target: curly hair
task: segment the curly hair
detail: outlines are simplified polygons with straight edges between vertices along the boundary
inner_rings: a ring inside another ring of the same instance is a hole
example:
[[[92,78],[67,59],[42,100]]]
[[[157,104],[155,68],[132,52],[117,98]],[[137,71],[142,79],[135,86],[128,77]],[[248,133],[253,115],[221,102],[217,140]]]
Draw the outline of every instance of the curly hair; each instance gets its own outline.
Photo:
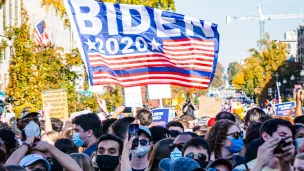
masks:
[[[205,138],[208,142],[210,146],[211,151],[214,152],[215,156],[216,156],[221,153],[220,152],[222,144],[222,142],[226,139],[226,135],[228,131],[228,130],[231,126],[235,125],[235,123],[229,120],[225,119],[223,120],[217,121],[209,131]]]

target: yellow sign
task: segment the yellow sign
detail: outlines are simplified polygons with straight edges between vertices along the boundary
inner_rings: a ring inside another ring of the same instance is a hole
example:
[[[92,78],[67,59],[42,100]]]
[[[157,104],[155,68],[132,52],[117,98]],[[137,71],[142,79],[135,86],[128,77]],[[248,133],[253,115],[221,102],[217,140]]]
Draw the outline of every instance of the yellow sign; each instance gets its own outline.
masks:
[[[42,101],[44,105],[47,101],[48,102],[51,104],[52,108],[50,113],[50,117],[53,118],[57,118],[63,120],[69,119],[68,114],[68,107],[67,98],[67,94],[65,89],[60,89],[56,90],[48,90],[42,91]]]
[[[203,96],[202,95],[199,99],[199,112],[198,116],[199,118],[202,117],[207,116],[211,118],[215,118],[215,117],[221,110],[222,103],[222,99],[220,98],[215,98]]]

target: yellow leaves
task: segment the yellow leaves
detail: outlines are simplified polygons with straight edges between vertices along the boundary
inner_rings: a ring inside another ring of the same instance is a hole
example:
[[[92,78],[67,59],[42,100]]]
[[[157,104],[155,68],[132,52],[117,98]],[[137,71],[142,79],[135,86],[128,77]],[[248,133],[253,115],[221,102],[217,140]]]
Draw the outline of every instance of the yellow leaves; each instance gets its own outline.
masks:
[[[101,2],[105,2],[118,3],[124,4],[127,4],[142,5],[165,10],[174,11],[176,10],[174,2],[174,0],[105,0]],[[56,15],[58,15],[65,21],[63,21],[65,26],[69,27],[70,25],[65,9],[63,0],[42,0],[42,6],[47,8],[48,9],[52,6],[53,6],[56,12]],[[102,0],[98,0],[100,1]]]
[[[270,82],[271,82],[273,78],[273,74],[277,71],[279,67],[283,66],[286,60],[286,45],[276,41],[270,39],[270,37],[267,33],[264,40],[259,41],[260,44],[261,42],[264,48],[263,52],[253,48],[249,50],[251,53],[251,57],[247,58],[244,65],[242,67],[242,72],[237,75],[233,80],[233,84],[236,88],[244,90],[248,94],[252,95],[257,93],[260,94],[265,90],[265,86]]]

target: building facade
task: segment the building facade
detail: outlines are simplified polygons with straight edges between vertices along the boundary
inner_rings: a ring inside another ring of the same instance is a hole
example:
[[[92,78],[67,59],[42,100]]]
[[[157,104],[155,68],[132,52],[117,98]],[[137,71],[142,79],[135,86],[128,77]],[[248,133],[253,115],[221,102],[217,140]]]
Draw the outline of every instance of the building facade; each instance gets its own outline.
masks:
[[[298,44],[298,49],[297,54],[299,59],[301,59],[302,65],[303,67],[304,65],[304,58],[303,60],[304,56],[304,24],[300,25],[299,25],[297,30],[297,34],[298,40],[297,38]]]
[[[55,9],[51,7],[47,10],[41,7],[41,0],[6,0],[6,2],[0,10],[0,41],[5,40],[9,46],[2,52],[0,52],[2,55],[2,59],[0,62],[0,90],[5,90],[9,80],[8,76],[9,62],[11,56],[13,52],[12,41],[14,40],[9,41],[5,36],[5,28],[12,26],[21,26],[22,19],[21,18],[21,9],[24,8],[27,12],[29,19],[29,23],[32,33],[34,32],[35,26],[43,20],[45,21],[46,25],[46,31],[48,35],[49,39],[53,45],[64,48],[65,51],[69,51],[77,47],[74,39],[72,33],[71,29],[65,27],[63,21],[60,17],[56,15]]]
[[[0,42],[4,41],[3,40],[7,42],[8,46],[6,49],[1,52],[2,60],[0,60],[0,90],[5,90],[5,88],[8,83],[8,73],[10,56],[12,55],[13,51],[12,45],[12,41],[8,40],[6,36],[5,35],[5,29],[6,27],[15,26],[20,26],[21,24],[21,0],[6,0],[6,2],[2,7],[0,10]]]
[[[293,32],[286,32],[284,35],[284,40],[279,41],[287,45],[287,52],[288,50],[287,56],[287,60],[298,62],[301,62],[301,58],[300,60],[297,56],[298,41],[297,40],[297,32],[295,31],[291,31]]]

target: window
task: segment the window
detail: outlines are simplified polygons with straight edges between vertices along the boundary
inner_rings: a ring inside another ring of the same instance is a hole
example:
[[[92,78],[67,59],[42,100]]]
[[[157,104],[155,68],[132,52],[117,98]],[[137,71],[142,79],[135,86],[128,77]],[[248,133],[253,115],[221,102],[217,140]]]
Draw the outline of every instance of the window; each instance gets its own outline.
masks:
[[[291,45],[289,43],[288,45],[288,49],[291,49]]]
[[[2,56],[2,60],[6,60],[6,50],[4,49],[1,54]]]
[[[6,27],[6,11],[5,13],[6,9],[6,7],[4,4],[2,8],[3,8],[3,27],[4,31]]]

